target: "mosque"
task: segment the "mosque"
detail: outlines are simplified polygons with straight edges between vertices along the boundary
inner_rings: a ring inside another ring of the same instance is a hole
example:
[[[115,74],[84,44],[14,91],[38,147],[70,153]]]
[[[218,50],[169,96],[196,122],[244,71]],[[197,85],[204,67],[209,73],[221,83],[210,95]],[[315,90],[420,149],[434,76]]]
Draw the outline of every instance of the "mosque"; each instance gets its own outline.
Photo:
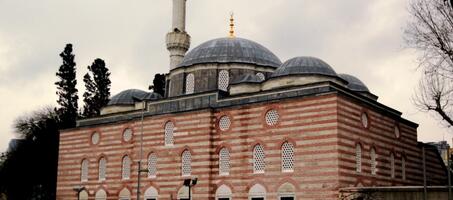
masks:
[[[358,78],[348,74],[339,74],[328,64],[319,58],[300,56],[283,62],[268,49],[256,42],[235,36],[233,18],[229,37],[210,40],[190,50],[190,37],[185,30],[186,0],[173,0],[173,20],[171,32],[166,35],[166,42],[170,55],[170,69],[166,77],[166,89],[165,96],[131,88],[113,96],[99,117],[79,120],[76,128],[61,131],[59,151],[57,190],[57,200],[79,199],[84,200],[129,199],[162,200],[191,199],[228,200],[264,200],[268,199],[293,200],[338,199],[340,188],[356,187],[423,185],[423,163],[426,164],[427,185],[442,185],[446,178],[446,170],[437,151],[424,148],[425,144],[417,142],[417,124],[401,117],[402,113],[378,102],[378,97]]]

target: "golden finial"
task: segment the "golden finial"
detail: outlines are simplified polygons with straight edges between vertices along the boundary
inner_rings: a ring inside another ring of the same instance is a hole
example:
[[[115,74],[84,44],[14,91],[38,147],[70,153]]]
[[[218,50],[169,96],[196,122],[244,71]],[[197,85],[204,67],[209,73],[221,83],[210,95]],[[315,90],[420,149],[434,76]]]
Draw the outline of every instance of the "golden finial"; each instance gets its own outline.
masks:
[[[230,14],[230,26],[229,37],[231,38],[235,38],[234,31],[234,14],[232,11]]]

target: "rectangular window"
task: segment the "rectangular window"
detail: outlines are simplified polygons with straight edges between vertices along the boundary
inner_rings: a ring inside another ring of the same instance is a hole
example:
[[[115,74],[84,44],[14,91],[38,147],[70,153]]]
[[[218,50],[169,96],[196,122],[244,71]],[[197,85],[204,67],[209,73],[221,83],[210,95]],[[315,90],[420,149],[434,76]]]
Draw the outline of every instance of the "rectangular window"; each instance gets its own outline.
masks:
[[[252,197],[251,200],[264,200],[264,198],[262,197]]]
[[[280,197],[280,200],[294,200],[294,197]]]
[[[230,198],[218,198],[218,200],[230,200]]]

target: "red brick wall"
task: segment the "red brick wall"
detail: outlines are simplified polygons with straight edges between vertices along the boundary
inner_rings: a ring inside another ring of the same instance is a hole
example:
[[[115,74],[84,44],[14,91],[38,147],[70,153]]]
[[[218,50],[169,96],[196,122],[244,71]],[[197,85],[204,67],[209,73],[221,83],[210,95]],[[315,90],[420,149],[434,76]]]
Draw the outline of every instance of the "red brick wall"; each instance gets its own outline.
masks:
[[[151,185],[159,191],[159,199],[175,199],[185,177],[181,177],[181,153],[188,148],[192,154],[192,176],[198,178],[198,183],[193,190],[194,199],[215,199],[216,188],[224,184],[230,187],[233,193],[233,199],[248,199],[248,191],[256,182],[266,187],[268,199],[277,199],[277,189],[287,181],[295,186],[297,199],[337,199],[339,187],[361,184],[370,185],[412,184],[420,181],[419,163],[415,129],[400,123],[402,138],[396,141],[393,136],[393,120],[346,98],[332,94],[321,96],[295,99],[263,104],[258,104],[214,110],[210,109],[200,111],[148,117],[144,121],[144,159],[141,168],[147,168],[147,157],[149,153],[156,152],[158,159],[157,177],[153,179],[148,178],[146,173],[142,174],[142,194]],[[60,146],[57,199],[76,199],[76,195],[72,188],[77,185],[83,184],[89,191],[90,199],[94,199],[95,192],[102,187],[107,191],[109,199],[117,199],[119,191],[126,187],[131,191],[133,200],[136,196],[137,164],[141,124],[140,120],[63,131],[60,137]],[[294,172],[288,173],[281,172],[281,145],[286,141],[293,143],[295,148],[295,165]],[[264,146],[266,158],[266,170],[264,174],[253,174],[251,159],[253,147],[258,143]],[[229,176],[218,176],[218,151],[223,147],[229,148],[231,168]],[[173,121],[176,127],[173,147],[164,147],[164,125],[169,120]],[[121,180],[121,158],[128,154],[133,161],[131,179],[127,181]],[[372,177],[369,173],[369,146],[374,144],[378,154],[378,176]],[[388,178],[388,170],[383,167],[390,149],[396,154],[396,177],[393,181]],[[362,174],[355,174],[355,142],[363,144],[362,153],[363,157]],[[279,124],[269,127],[264,120],[265,113],[270,109],[276,109],[280,115]],[[103,156],[107,158],[107,181],[98,182],[98,159]],[[84,158],[89,159],[89,182],[80,183],[80,170],[81,162]],[[407,157],[407,182],[400,181],[400,157],[403,152]],[[216,122],[224,115],[228,115],[232,123],[230,129],[221,132]],[[360,128],[359,113],[364,110],[369,114],[370,126],[367,130]],[[134,137],[130,143],[122,141],[122,131],[128,127],[134,129]],[[91,134],[97,130],[101,135],[100,144],[91,146]],[[428,162],[432,171],[438,170],[433,162]]]
[[[338,118],[339,122],[338,133],[340,149],[340,173],[341,171],[340,181],[341,187],[351,187],[359,185],[364,186],[380,186],[403,185],[423,185],[421,148],[417,144],[417,132],[415,127],[395,117],[390,117],[368,106],[361,104],[346,97],[338,97]],[[427,175],[429,179],[429,184],[436,185],[442,184],[446,176],[441,166],[441,162],[432,150],[427,150],[426,157]],[[356,144],[360,143],[362,147],[362,172],[357,174],[355,164]],[[371,175],[371,166],[370,151],[373,146],[376,150],[377,158],[377,175]],[[395,178],[391,178],[390,152],[393,152],[395,159]],[[363,112],[367,113],[369,120],[369,128],[363,128],[360,118]],[[402,177],[402,156],[406,157],[406,181]],[[401,137],[397,138],[394,133],[395,126],[399,126]]]

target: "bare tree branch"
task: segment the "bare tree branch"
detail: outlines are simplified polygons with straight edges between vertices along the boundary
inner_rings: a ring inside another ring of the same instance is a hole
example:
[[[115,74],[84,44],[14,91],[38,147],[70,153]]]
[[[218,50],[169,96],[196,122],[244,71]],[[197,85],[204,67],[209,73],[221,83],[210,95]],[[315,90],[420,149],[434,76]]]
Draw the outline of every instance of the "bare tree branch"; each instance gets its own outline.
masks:
[[[448,127],[453,126],[453,102],[452,104],[453,93],[453,8],[450,0],[411,0],[409,10],[412,16],[412,18],[406,30],[406,41],[410,47],[417,49],[422,54],[419,58],[423,75],[413,99],[415,105],[422,111],[436,113],[440,120],[444,122]]]

